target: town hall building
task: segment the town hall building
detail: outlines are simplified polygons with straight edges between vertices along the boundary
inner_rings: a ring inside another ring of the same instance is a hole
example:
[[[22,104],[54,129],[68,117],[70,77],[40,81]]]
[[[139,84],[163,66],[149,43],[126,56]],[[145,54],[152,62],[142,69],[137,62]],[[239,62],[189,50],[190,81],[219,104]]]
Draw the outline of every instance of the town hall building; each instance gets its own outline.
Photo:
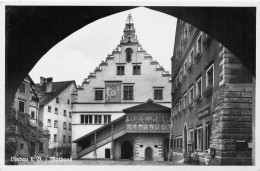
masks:
[[[132,17],[129,13],[125,26],[123,35],[119,45],[100,64],[84,81],[81,87],[77,88],[77,97],[72,102],[73,106],[72,117],[72,155],[76,158],[101,158],[122,159],[145,160],[152,160],[161,161],[167,158],[169,141],[171,106],[171,91],[170,74],[141,47],[136,35]]]

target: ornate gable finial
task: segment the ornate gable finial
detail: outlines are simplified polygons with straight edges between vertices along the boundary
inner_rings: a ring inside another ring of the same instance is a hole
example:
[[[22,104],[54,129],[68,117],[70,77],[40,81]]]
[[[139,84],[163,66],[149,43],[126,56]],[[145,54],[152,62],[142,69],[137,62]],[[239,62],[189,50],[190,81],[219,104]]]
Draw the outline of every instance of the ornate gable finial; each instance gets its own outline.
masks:
[[[133,19],[131,14],[129,14],[126,20],[126,23],[130,23],[128,24],[133,23]]]

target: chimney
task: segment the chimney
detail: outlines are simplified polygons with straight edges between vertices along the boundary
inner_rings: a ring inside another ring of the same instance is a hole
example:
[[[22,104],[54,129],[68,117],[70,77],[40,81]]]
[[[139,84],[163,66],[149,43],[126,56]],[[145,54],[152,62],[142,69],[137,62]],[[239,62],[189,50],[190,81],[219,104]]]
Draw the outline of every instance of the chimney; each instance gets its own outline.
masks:
[[[52,77],[49,77],[45,79],[47,80],[46,87],[46,92],[52,92],[53,81],[52,83],[53,79]]]
[[[40,86],[42,86],[45,82],[45,78],[44,77],[40,77]]]

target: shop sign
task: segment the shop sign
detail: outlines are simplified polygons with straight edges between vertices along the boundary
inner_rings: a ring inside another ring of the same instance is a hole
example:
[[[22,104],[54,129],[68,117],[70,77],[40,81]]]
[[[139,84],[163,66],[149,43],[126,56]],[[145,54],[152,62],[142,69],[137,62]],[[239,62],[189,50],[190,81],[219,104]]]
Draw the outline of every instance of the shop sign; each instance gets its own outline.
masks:
[[[210,115],[210,106],[204,109],[198,113],[198,118],[201,119],[202,118]]]

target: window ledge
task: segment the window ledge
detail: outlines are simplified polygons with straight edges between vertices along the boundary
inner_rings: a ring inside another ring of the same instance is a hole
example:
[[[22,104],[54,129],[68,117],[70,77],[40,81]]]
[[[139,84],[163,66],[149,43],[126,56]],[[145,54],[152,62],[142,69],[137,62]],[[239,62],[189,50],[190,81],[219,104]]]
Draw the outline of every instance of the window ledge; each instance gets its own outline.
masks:
[[[122,99],[125,100],[135,100],[133,99]]]

